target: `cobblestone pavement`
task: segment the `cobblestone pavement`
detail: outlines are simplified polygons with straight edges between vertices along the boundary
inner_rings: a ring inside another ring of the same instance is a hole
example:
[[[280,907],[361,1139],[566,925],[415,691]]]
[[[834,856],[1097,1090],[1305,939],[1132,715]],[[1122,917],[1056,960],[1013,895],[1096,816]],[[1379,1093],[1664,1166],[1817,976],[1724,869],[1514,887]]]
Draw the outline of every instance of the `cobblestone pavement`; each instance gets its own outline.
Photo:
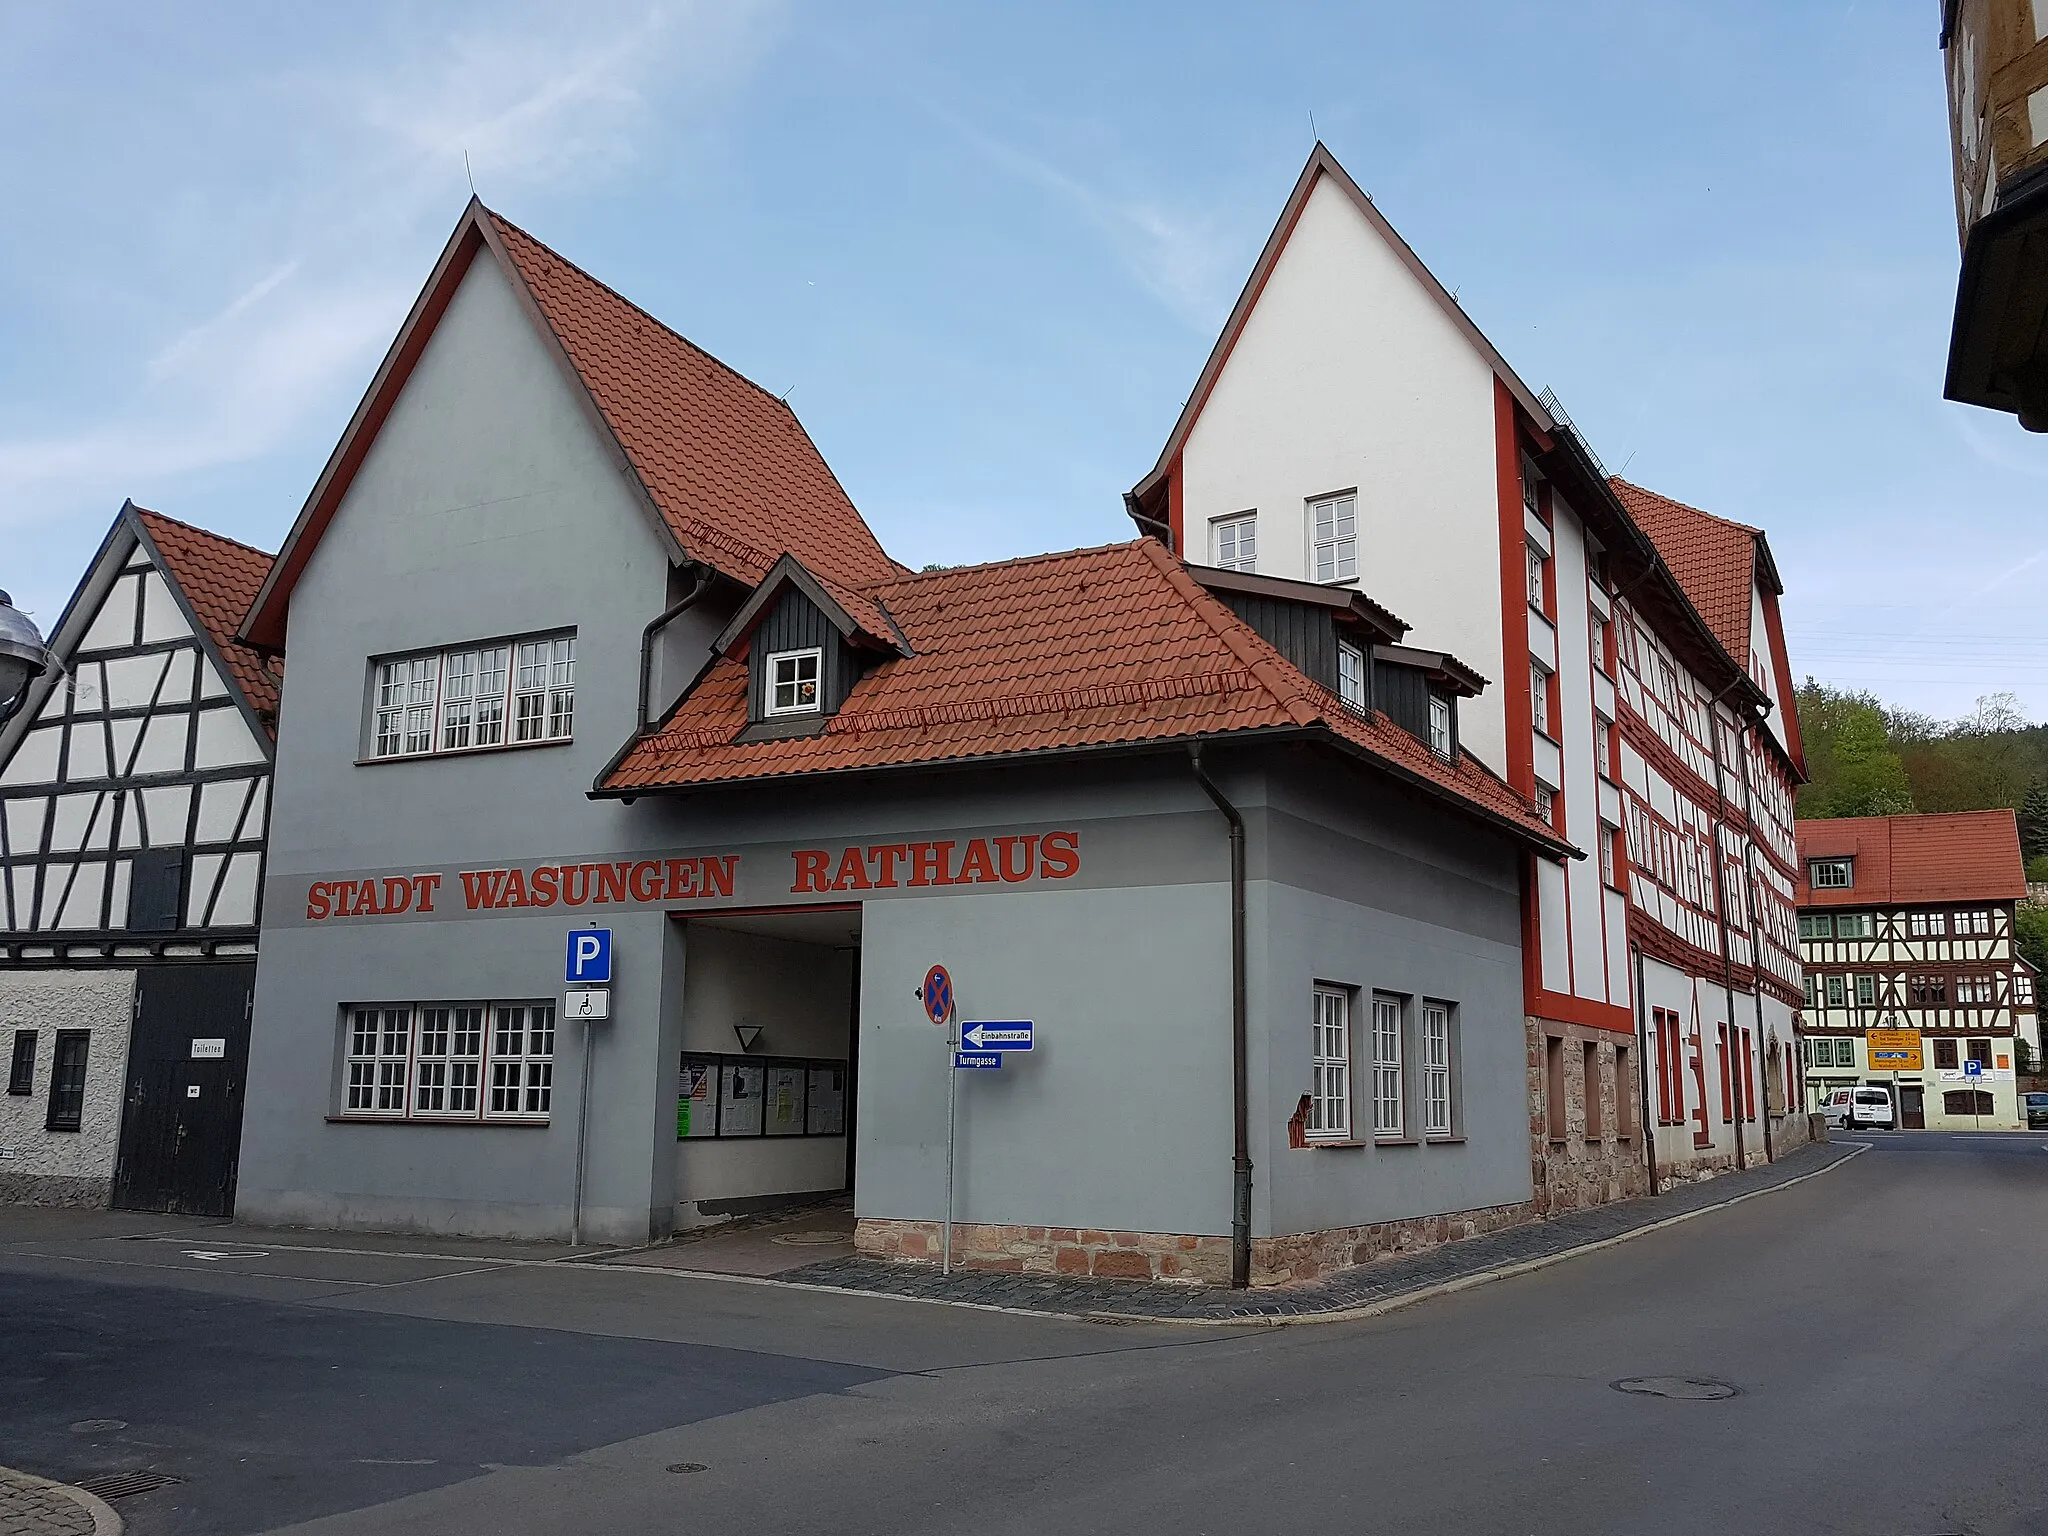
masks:
[[[944,1277],[935,1265],[896,1263],[859,1257],[841,1257],[783,1273],[783,1281],[907,1297],[1059,1313],[1180,1321],[1227,1321],[1308,1317],[1370,1306],[1499,1269],[1561,1255],[1795,1181],[1833,1166],[1861,1150],[1853,1145],[1817,1144],[1801,1147],[1774,1164],[1697,1183],[1678,1185],[1656,1196],[1596,1207],[1344,1271],[1324,1280],[1254,1291],[1104,1279],[966,1271]]]
[[[81,1497],[37,1477],[0,1467],[0,1536],[93,1536],[96,1526],[94,1512]],[[112,1527],[102,1527],[103,1535],[120,1530],[118,1520]]]

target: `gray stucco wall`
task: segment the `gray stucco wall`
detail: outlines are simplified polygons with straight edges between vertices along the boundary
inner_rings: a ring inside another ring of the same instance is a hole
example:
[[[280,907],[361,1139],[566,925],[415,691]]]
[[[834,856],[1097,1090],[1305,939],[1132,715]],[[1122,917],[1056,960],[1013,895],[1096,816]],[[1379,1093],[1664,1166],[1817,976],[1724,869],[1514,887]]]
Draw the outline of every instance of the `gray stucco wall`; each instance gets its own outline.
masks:
[[[36,1030],[35,1070],[31,1094],[0,1096],[0,1203],[95,1205],[106,1203],[117,1154],[136,976],[132,970],[23,970],[0,971],[0,1071],[9,1062],[17,1029]],[[46,1129],[56,1033],[76,1029],[90,1030],[85,1093],[79,1132],[55,1132]]]
[[[292,595],[266,900],[289,899],[293,875],[374,865],[488,860],[516,851],[632,849],[645,843],[651,808],[588,801],[585,790],[634,726],[641,626],[666,606],[671,580],[666,553],[614,458],[495,266],[481,257],[464,280]],[[559,915],[447,927],[283,928],[260,963],[237,1211],[249,1220],[529,1233],[567,1229],[579,1031],[565,1025],[557,1042],[556,1111],[546,1129],[330,1123],[342,1002],[558,996],[565,923]],[[573,743],[360,766],[371,657],[558,627],[577,629],[577,720]],[[588,1174],[589,1228],[595,1236],[639,1238],[668,1225],[674,1160],[654,1126],[673,1122],[673,1036],[663,1037],[666,921],[649,913],[614,915],[622,955],[615,1022],[598,1033]],[[725,616],[710,602],[682,619],[663,649],[679,673],[692,646],[698,659]]]

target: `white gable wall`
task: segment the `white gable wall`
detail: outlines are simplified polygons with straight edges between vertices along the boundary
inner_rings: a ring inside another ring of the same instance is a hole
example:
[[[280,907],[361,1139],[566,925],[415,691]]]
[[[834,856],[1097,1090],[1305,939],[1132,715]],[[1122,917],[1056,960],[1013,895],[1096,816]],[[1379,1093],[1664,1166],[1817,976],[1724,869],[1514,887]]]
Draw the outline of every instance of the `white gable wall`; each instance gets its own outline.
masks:
[[[1182,449],[1183,533],[1189,559],[1211,561],[1209,523],[1216,517],[1257,509],[1260,572],[1299,580],[1311,577],[1307,502],[1322,493],[1357,488],[1360,589],[1413,625],[1412,643],[1449,650],[1496,684],[1460,707],[1461,744],[1498,772],[1505,772],[1494,379],[1491,368],[1344,193],[1326,177],[1314,189]]]

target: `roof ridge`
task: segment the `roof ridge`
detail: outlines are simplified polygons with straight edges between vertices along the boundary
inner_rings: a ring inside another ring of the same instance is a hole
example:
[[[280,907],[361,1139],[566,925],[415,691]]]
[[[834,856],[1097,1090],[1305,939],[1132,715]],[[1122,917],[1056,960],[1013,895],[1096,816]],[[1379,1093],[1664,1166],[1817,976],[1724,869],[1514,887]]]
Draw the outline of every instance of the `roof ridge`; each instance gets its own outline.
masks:
[[[1319,722],[1324,716],[1305,701],[1301,687],[1273,664],[1277,651],[1270,656],[1249,641],[1261,638],[1188,574],[1184,563],[1153,538],[1138,541],[1141,550],[1233,654],[1254,674],[1279,706],[1301,725]]]
[[[223,544],[227,544],[268,560],[275,560],[275,554],[218,532],[171,516],[136,503],[135,510],[139,515],[154,519]]]
[[[486,205],[480,204],[485,214],[497,225],[516,234],[666,333],[715,366],[777,405],[794,418],[786,400],[691,340],[673,327],[527,230]]]

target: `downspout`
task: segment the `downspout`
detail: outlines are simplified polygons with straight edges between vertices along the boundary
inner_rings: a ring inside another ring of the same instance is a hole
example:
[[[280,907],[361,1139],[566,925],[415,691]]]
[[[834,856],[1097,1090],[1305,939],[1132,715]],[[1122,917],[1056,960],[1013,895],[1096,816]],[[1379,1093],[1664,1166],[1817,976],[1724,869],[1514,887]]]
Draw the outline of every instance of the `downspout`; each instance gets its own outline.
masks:
[[[1249,1091],[1246,956],[1247,930],[1244,818],[1203,770],[1200,743],[1192,743],[1188,752],[1195,780],[1228,822],[1231,866],[1232,1072],[1233,1113],[1232,1288],[1245,1289],[1250,1284],[1252,1165],[1249,1149]]]
[[[1637,1057],[1643,1138],[1646,1150],[1649,1195],[1655,1196],[1659,1189],[1656,1150],[1656,1129],[1650,1124],[1649,1113],[1651,1105],[1648,1060],[1649,1051],[1646,1023],[1642,953],[1639,947],[1631,946],[1633,962],[1638,1042]],[[1660,1057],[1660,1070],[1669,1070]]]
[[[1170,525],[1143,512],[1138,498],[1134,493],[1126,492],[1124,498],[1126,512],[1140,528],[1158,538],[1170,552],[1177,553]]]
[[[691,562],[688,568],[691,585],[684,595],[649,622],[643,629],[640,652],[636,733],[645,736],[649,730],[648,714],[650,701],[653,645],[656,635],[698,602],[710,588],[710,569],[699,562]]]

